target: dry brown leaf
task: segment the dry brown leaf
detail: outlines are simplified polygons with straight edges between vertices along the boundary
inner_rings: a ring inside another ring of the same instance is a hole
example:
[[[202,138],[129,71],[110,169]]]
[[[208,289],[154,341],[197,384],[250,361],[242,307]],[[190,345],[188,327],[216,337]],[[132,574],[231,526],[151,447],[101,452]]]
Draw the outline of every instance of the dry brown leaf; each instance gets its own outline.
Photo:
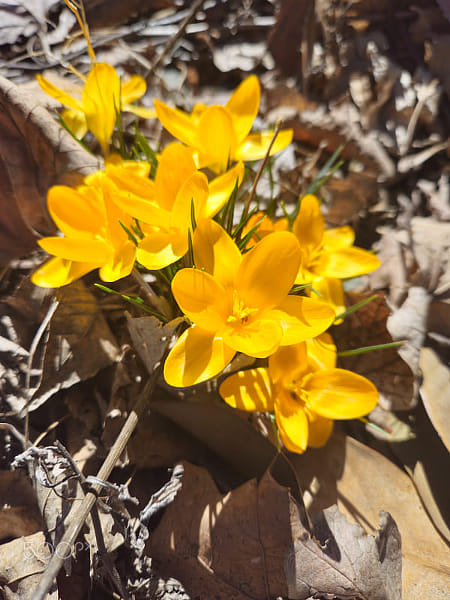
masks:
[[[350,437],[334,434],[325,447],[320,449],[310,449],[303,455],[291,455],[305,493],[305,500],[311,511],[316,512],[337,502],[338,508],[354,522],[359,523],[368,533],[375,530],[380,509],[388,510],[397,524],[402,540],[403,570],[402,579],[403,599],[408,600],[422,600],[430,598],[434,600],[447,600],[450,583],[450,555],[448,547],[436,531],[426,514],[409,477],[393,463],[380,454]]]
[[[23,471],[0,471],[0,497],[1,501],[0,516],[0,540],[15,538],[29,535],[39,531],[42,527],[42,520],[37,506],[35,493],[33,488],[29,479]]]
[[[45,198],[48,188],[55,183],[65,183],[69,184],[79,181],[81,175],[85,175],[100,167],[98,160],[84,149],[58,124],[50,113],[38,105],[33,95],[0,76],[0,264],[6,264],[12,259],[18,257],[35,248],[37,236],[51,233],[55,229],[46,210]]]
[[[340,366],[365,376],[375,384],[380,394],[380,404],[383,408],[401,410],[409,409],[413,405],[414,397],[414,377],[410,367],[403,361],[396,348],[392,348],[353,356],[339,358]],[[391,343],[392,339],[386,328],[386,323],[389,313],[383,295],[379,294],[374,300],[354,313],[346,317],[342,324],[333,328],[332,336],[335,340],[339,351],[351,350],[368,346]],[[366,297],[358,294],[347,294],[347,306],[352,306]]]
[[[450,402],[449,398],[450,382],[450,369],[439,360],[439,358],[433,350],[429,348],[422,348],[420,355],[420,366],[423,378],[420,393],[426,410],[431,422],[450,453],[450,414],[449,410]]]
[[[288,488],[280,486],[267,472],[258,484],[254,479],[223,496],[219,493],[208,473],[203,469],[186,464],[182,487],[174,501],[167,509],[160,524],[151,536],[150,553],[171,574],[180,579],[193,596],[200,600],[215,597],[236,600],[252,598],[273,598],[279,596],[305,600],[314,594],[339,598],[354,596],[375,600],[400,598],[400,541],[395,525],[388,517],[377,542],[359,527],[348,524],[335,508],[323,513],[317,539],[310,534],[304,510],[292,497]]]

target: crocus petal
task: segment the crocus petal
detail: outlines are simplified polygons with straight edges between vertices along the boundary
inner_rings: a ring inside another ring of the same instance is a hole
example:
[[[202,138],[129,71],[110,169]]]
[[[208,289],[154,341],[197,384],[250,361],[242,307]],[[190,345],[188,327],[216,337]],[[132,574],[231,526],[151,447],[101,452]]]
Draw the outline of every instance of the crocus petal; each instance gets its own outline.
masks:
[[[316,291],[319,296],[320,300],[332,306],[335,311],[336,315],[342,314],[346,310],[345,303],[344,291],[342,283],[340,279],[328,277],[321,277],[314,280],[312,284],[313,290],[308,290],[308,295],[317,298]]]
[[[86,134],[88,130],[85,114],[81,110],[77,109],[65,109],[61,115],[63,121],[68,128],[78,139],[82,139]]]
[[[165,148],[160,157],[155,178],[155,195],[160,206],[165,209],[171,211],[173,207],[177,194],[185,181],[189,177],[197,171],[192,155],[192,150],[178,143],[175,142],[170,144]]]
[[[273,137],[273,132],[269,131],[265,131],[265,132],[250,134],[237,148],[234,156],[235,160],[239,160],[248,161],[261,159],[265,157]],[[289,129],[290,130],[281,130],[278,134],[273,144],[269,155],[271,156],[283,150],[291,143],[293,136],[293,130]]]
[[[115,281],[129,275],[133,268],[136,255],[136,247],[134,243],[129,241],[115,251],[110,260],[101,267],[99,271],[100,277],[103,281]]]
[[[232,239],[222,227],[217,223],[209,219],[203,219],[197,222],[197,227],[193,235],[193,242],[194,258],[196,267],[203,270],[212,275],[225,288],[231,288],[237,276],[239,266],[242,260],[242,256],[238,248]]]
[[[320,246],[322,242],[325,230],[325,226],[324,219],[321,213],[319,201],[316,196],[309,194],[301,198],[300,210],[294,222],[292,230],[297,237],[301,245],[316,247]]]
[[[236,352],[224,344],[223,340],[214,336],[214,333],[203,330],[194,326],[183,333],[167,357],[164,367],[164,376],[167,383],[175,387],[187,387],[207,380],[219,374],[233,358]]]
[[[316,336],[325,331],[332,323],[335,317],[335,313],[331,306],[326,303],[307,298],[295,296],[289,296],[276,308],[264,314],[278,320],[283,328],[284,334],[280,345],[288,345],[295,344]]]
[[[305,411],[299,401],[295,399],[281,386],[276,386],[275,395],[275,416],[281,439],[286,448],[291,452],[302,453],[307,449],[309,437],[309,422]]]
[[[208,181],[206,175],[200,172],[195,172],[183,183],[177,195],[172,209],[171,224],[172,227],[182,229],[187,233],[188,228],[192,231],[194,227],[192,221],[192,208],[194,211],[194,216],[202,213],[208,197]]]
[[[315,413],[312,413],[307,410],[309,425],[309,433],[308,446],[317,448],[325,445],[331,435],[333,428],[333,420],[322,417]]]
[[[258,113],[260,101],[260,85],[256,75],[251,75],[244,80],[236,89],[227,103],[226,107],[231,114],[234,129],[236,136],[237,144],[240,144],[250,132],[254,121]]]
[[[81,111],[83,110],[81,101],[73,97],[67,93],[60,89],[54,85],[48,80],[40,75],[35,76],[42,90],[49,95],[58,101],[62,104],[77,111]]]
[[[114,68],[110,65],[106,63],[97,63],[91,70],[88,76],[83,90],[82,99],[83,111],[85,114],[88,127],[98,140],[102,148],[104,154],[107,154],[110,140],[113,131],[117,116],[121,109],[120,102],[120,80]]]
[[[98,267],[109,259],[110,253],[108,247],[103,240],[74,239],[59,237],[47,237],[38,241],[39,245],[50,254],[69,260],[80,262],[92,262],[93,257],[95,257],[95,263]]]
[[[154,201],[155,193],[155,183],[148,178],[149,167],[148,163],[139,164],[132,161],[123,161],[123,163],[115,165],[113,164],[107,164],[104,174],[110,180],[122,191],[139,196],[147,201]],[[87,181],[90,180],[88,175]]]
[[[219,282],[206,272],[189,268],[178,271],[172,281],[172,291],[175,298],[183,313],[197,325],[203,329],[210,331],[217,331],[223,328],[225,322],[230,310],[228,303],[228,295]]]
[[[50,188],[47,195],[47,203],[49,211],[53,219],[57,226],[65,235],[80,238],[90,239],[99,232],[106,217],[101,192],[93,188],[85,187],[81,187],[77,190],[67,186],[56,185]]]
[[[75,262],[60,258],[53,258],[48,261],[39,267],[39,269],[32,274],[31,280],[35,285],[46,288],[57,288],[66,285],[79,278],[98,267],[98,263],[89,263]]]
[[[252,320],[250,319],[247,323],[241,324],[237,323],[235,327],[229,326],[222,330],[222,336],[225,343],[235,350],[256,358],[266,358],[276,351],[280,343],[282,337],[283,331],[278,322],[268,319],[261,318]]]
[[[236,186],[239,187],[244,175],[244,164],[241,162],[234,167],[223,174],[213,179],[209,184],[209,196],[203,211],[199,217],[212,217],[226,204],[230,197]]]
[[[264,309],[274,307],[284,300],[293,284],[299,267],[300,259],[300,248],[297,240],[291,232],[276,232],[264,238],[247,253],[243,257],[237,276],[236,285],[240,297],[246,306]]]
[[[221,396],[229,406],[242,410],[262,412],[273,412],[274,406],[272,395],[270,379],[266,368],[258,368],[238,372],[230,376],[220,385],[219,392]]]
[[[122,108],[124,112],[129,112],[143,119],[156,118],[156,110],[141,106],[136,106],[131,104],[125,103]]]
[[[233,123],[229,113],[226,109],[220,106],[212,106],[207,108],[201,116],[197,126],[195,146],[199,152],[200,168],[208,166],[218,172],[225,172],[234,157],[236,146],[236,139],[233,127]]]
[[[146,235],[138,244],[137,255],[138,262],[150,270],[158,270],[172,264],[185,255],[188,250],[188,243],[187,236],[179,232],[156,231]]]
[[[330,369],[336,367],[337,353],[337,349],[329,333],[323,333],[322,334],[306,342],[309,368],[315,371],[322,369]]]
[[[354,247],[338,249],[329,254],[329,259],[323,274],[325,277],[344,278],[350,278],[369,273],[380,267],[380,260],[373,254],[360,248]]]
[[[168,106],[165,104],[155,99],[154,104],[157,115],[158,118],[164,127],[177,139],[189,146],[195,145],[196,133],[196,125],[185,112]]]
[[[292,345],[280,347],[269,359],[269,371],[270,377],[273,383],[281,382],[287,385],[299,378],[308,370],[307,351],[305,342]]]
[[[140,98],[145,94],[146,90],[146,83],[144,78],[138,75],[134,75],[129,78],[121,83],[121,97],[124,104],[132,103]]]
[[[363,417],[376,407],[378,396],[377,388],[369,380],[355,373],[341,369],[325,369],[312,374],[306,377],[302,385],[303,389],[307,395],[307,404],[309,409],[324,417],[332,419],[347,419]]]
[[[348,226],[344,226],[342,227],[338,227],[325,230],[323,239],[323,243],[325,248],[330,251],[334,251],[338,249],[352,246],[354,242],[355,236],[354,230]]]
[[[161,208],[156,202],[140,197],[128,192],[117,191],[111,194],[111,198],[123,211],[132,216],[145,223],[167,229],[171,227],[171,213]]]

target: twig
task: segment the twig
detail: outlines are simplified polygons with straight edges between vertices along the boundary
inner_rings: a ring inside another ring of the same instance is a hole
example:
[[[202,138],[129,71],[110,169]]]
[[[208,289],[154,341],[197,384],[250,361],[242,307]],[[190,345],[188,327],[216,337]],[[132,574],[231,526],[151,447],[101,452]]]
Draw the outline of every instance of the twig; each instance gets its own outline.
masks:
[[[48,565],[33,595],[33,600],[44,600],[64,562],[65,551],[74,544],[78,536],[102,489],[101,484],[94,484],[83,499],[77,510],[70,519],[65,532],[50,560]],[[158,377],[162,368],[163,360],[153,372],[140,395],[133,409],[130,413],[117,438],[96,476],[99,480],[106,481],[109,477],[118,459],[123,452],[141,416],[145,411],[148,400],[154,389]]]
[[[242,220],[244,220],[248,213],[250,206],[256,191],[256,187],[269,158],[271,149],[280,130],[282,122],[278,121],[275,128],[274,133],[267,151],[265,156],[259,167],[254,179],[253,185],[251,189],[250,193],[246,202],[244,208],[242,215]]]
[[[151,67],[146,74],[146,78],[148,78],[154,74],[154,73],[159,67],[170,53],[174,47],[177,41],[181,38],[184,33],[187,26],[193,18],[202,5],[205,0],[195,0],[182,22],[180,23],[179,28],[176,34],[170,39],[161,53],[157,58]]]

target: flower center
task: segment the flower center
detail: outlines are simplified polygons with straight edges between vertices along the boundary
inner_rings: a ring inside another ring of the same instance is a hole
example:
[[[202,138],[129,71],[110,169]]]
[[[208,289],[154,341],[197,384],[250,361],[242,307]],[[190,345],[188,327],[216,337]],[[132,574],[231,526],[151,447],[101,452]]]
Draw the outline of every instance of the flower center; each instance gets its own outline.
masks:
[[[234,324],[238,324],[243,325],[247,323],[251,315],[255,313],[259,309],[246,307],[242,299],[240,299],[236,290],[233,290],[233,301],[232,314],[229,315],[227,319],[227,323]]]

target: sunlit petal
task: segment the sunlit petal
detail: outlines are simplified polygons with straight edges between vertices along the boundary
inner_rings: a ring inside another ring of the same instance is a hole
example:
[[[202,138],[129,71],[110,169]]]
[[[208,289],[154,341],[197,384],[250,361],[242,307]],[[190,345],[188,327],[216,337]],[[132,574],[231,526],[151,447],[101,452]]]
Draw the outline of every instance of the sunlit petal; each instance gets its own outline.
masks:
[[[49,190],[47,196],[47,203],[49,211],[58,228],[66,235],[80,238],[91,239],[94,235],[100,231],[106,216],[101,194],[95,189],[86,187],[82,187],[77,190],[67,186],[52,186]]]
[[[269,131],[251,134],[237,147],[235,154],[235,159],[238,160],[248,161],[261,159],[265,157],[273,137],[273,132]],[[271,148],[270,155],[271,156],[283,150],[291,143],[293,136],[293,132],[290,128],[289,130],[281,130],[278,134]]]
[[[212,275],[221,283],[224,288],[231,288],[237,276],[237,274],[242,258],[240,251],[232,239],[220,225],[214,221],[207,219],[203,219],[197,223],[198,224],[193,236],[194,259],[197,268],[201,268]]]
[[[309,437],[309,425],[307,416],[300,402],[294,398],[281,386],[277,385],[274,392],[275,396],[275,416],[281,439],[286,448],[291,452],[302,453],[307,449]]]
[[[194,216],[202,214],[205,205],[208,197],[208,181],[206,175],[200,172],[195,172],[184,181],[176,197],[172,211],[171,226],[185,230],[187,235],[187,229],[193,230],[192,213],[192,209],[194,212]]]
[[[184,182],[197,170],[192,155],[192,150],[178,143],[175,142],[168,145],[161,154],[159,161],[155,179],[155,194],[159,205],[165,209],[171,211],[178,193]]]
[[[158,118],[162,124],[175,138],[188,145],[195,145],[197,127],[187,114],[180,110],[172,108],[161,102],[155,99],[154,104]]]
[[[236,186],[238,187],[242,181],[244,174],[244,165],[240,162],[234,167],[223,174],[213,179],[209,184],[209,196],[203,211],[200,217],[213,217],[227,202]]]
[[[187,236],[178,232],[178,236],[173,232],[159,231],[155,231],[148,234],[139,242],[136,257],[138,262],[150,270],[159,270],[175,262],[187,253],[188,247]]]
[[[333,430],[333,420],[322,417],[319,415],[306,410],[309,423],[309,433],[308,446],[318,448],[326,444]]]
[[[312,339],[306,341],[309,369],[315,370],[336,368],[337,350],[329,333],[324,333]]]
[[[161,208],[156,202],[149,200],[128,192],[117,191],[111,195],[112,200],[125,212],[143,222],[148,224],[164,228],[169,229],[171,225],[171,213]]]
[[[99,271],[100,276],[103,281],[115,281],[129,275],[133,268],[136,255],[136,246],[130,240],[121,247],[116,250],[109,261],[102,266]]]
[[[45,78],[38,74],[36,77],[39,84],[42,90],[62,104],[77,111],[81,111],[83,110],[81,101],[75,98],[69,94],[60,89]]]
[[[283,333],[281,326],[275,321],[262,318],[260,319],[250,320],[248,323],[235,325],[235,327],[229,326],[222,330],[222,335],[225,343],[235,350],[256,358],[263,358],[267,357],[277,350]]]
[[[318,247],[322,242],[325,230],[325,226],[324,219],[321,213],[320,204],[316,196],[309,194],[301,198],[300,210],[294,222],[292,231],[297,237],[301,245],[305,245],[314,247]]]
[[[124,112],[129,112],[143,119],[156,118],[156,110],[152,109],[146,107],[129,104],[124,104],[122,108]]]
[[[138,75],[133,75],[121,83],[121,99],[124,104],[132,103],[140,98],[145,94],[146,90],[146,83],[144,78]]]
[[[309,409],[324,417],[332,419],[348,419],[361,417],[369,413],[377,405],[378,395],[376,387],[367,379],[350,371],[339,369],[325,369],[312,374],[306,377],[302,386],[307,395],[307,404]]]
[[[320,298],[321,301],[329,304],[334,308],[336,315],[342,314],[346,310],[343,285],[340,279],[329,277],[321,277],[314,280],[312,286],[314,291],[308,289],[308,294],[313,298]]]
[[[369,273],[380,267],[380,260],[373,254],[363,249],[354,247],[339,249],[329,254],[329,259],[323,274],[325,277],[346,278],[350,278]]]
[[[325,331],[333,322],[335,315],[334,311],[331,306],[325,303],[307,298],[295,296],[288,296],[277,308],[270,311],[270,316],[279,321],[284,331],[281,345],[288,345],[295,344],[316,336]]]
[[[227,103],[226,107],[231,114],[234,129],[236,136],[237,144],[240,144],[250,132],[254,121],[258,113],[260,101],[260,85],[256,75],[251,75],[244,80],[236,89]]]
[[[102,148],[104,154],[107,154],[110,140],[113,131],[117,116],[121,109],[120,102],[120,80],[114,68],[110,65],[106,63],[97,63],[91,70],[88,76],[83,90],[82,99],[83,110],[85,114],[88,127],[98,140]]]
[[[88,130],[85,114],[81,110],[77,109],[69,109],[64,110],[61,115],[63,121],[68,128],[78,139],[82,139],[86,134]]]
[[[234,408],[248,411],[269,412],[273,412],[274,406],[272,395],[270,379],[266,368],[258,368],[249,370],[241,371],[230,376],[222,383],[219,389],[220,394],[227,404]]]
[[[46,237],[37,242],[47,252],[55,256],[69,260],[81,262],[95,262],[98,266],[104,263],[109,259],[110,253],[108,247],[103,240],[75,239],[56,237]]]
[[[226,109],[220,106],[212,106],[207,108],[201,116],[197,126],[195,147],[199,150],[201,167],[210,165],[220,172],[225,172],[234,156],[236,145],[236,140],[233,128],[233,123],[229,114]]]
[[[175,298],[183,313],[197,325],[203,329],[211,331],[217,331],[223,327],[230,310],[228,303],[228,295],[220,283],[215,280],[212,276],[205,272],[197,269],[183,269],[177,272],[172,282],[172,291]]]
[[[99,266],[97,263],[89,263],[75,262],[60,258],[52,258],[41,266],[35,271],[31,277],[31,281],[36,285],[47,288],[56,288],[66,285],[88,273]]]
[[[354,242],[355,236],[354,230],[348,226],[344,226],[325,230],[323,239],[324,247],[330,251],[334,251],[338,249],[352,246]]]
[[[214,336],[214,333],[203,330],[194,325],[183,333],[167,357],[164,367],[164,376],[167,383],[175,387],[185,387],[200,383],[219,374],[233,358],[236,352],[224,344],[223,340]]]
[[[300,257],[300,251],[298,241],[291,232],[276,232],[264,238],[243,256],[237,277],[236,286],[240,297],[248,307],[271,308],[279,304],[287,295],[294,282],[299,267]]]
[[[308,369],[308,360],[306,346],[305,342],[292,345],[280,347],[269,359],[269,372],[272,382],[276,383],[281,382],[286,385],[301,377]]]

